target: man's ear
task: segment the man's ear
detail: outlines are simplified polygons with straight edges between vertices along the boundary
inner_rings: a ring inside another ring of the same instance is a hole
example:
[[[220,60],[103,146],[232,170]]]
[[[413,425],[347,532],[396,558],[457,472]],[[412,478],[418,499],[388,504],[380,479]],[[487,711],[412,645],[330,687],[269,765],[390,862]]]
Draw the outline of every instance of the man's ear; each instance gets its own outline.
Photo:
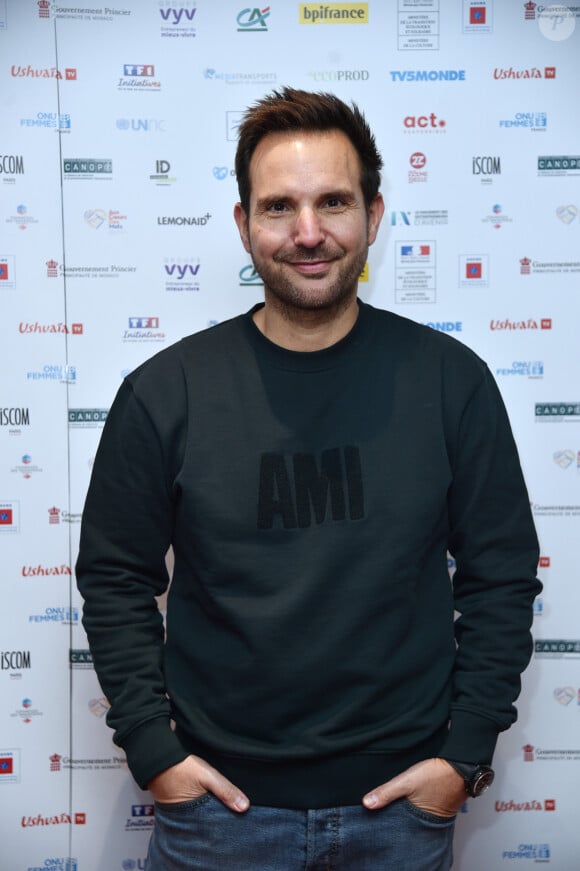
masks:
[[[238,228],[241,240],[244,247],[247,252],[250,253],[250,248],[248,228],[248,221],[246,213],[239,201],[234,207],[234,219]]]
[[[376,238],[378,231],[385,209],[384,201],[381,193],[379,193],[372,202],[369,209],[368,228],[368,244],[372,245]]]

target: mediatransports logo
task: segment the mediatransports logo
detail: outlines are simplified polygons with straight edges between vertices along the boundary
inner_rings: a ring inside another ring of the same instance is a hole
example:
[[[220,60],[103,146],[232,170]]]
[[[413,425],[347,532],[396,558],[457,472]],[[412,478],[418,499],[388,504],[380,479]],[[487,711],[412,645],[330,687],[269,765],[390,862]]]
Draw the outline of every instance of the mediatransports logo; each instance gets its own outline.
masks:
[[[239,274],[239,282],[240,286],[263,286],[263,282],[262,279],[251,263],[241,268]]]
[[[299,4],[299,24],[368,24],[368,3],[350,3],[342,2],[326,4],[306,3]]]
[[[389,73],[392,82],[401,82],[462,81],[466,81],[466,71],[462,69],[460,70],[390,70]]]

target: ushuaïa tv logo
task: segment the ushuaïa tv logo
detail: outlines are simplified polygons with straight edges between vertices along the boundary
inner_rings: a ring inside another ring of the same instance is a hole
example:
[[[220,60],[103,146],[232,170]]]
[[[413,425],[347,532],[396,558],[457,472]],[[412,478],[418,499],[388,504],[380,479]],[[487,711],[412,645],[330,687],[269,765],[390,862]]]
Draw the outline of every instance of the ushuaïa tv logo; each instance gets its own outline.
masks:
[[[254,287],[256,286],[263,287],[263,281],[253,264],[247,264],[239,270],[239,286],[249,286]]]
[[[200,292],[200,287],[199,273],[201,267],[200,258],[165,258],[163,267],[165,276],[165,290],[171,292]]]
[[[155,316],[133,316],[128,318],[128,329],[124,330],[123,339],[124,342],[164,342],[166,338],[166,334],[159,330],[159,318]]]
[[[531,811],[538,812],[552,812],[556,811],[556,803],[555,799],[545,799],[543,800],[535,799],[524,801],[517,801],[511,800],[496,800],[494,806],[495,812],[505,812],[509,811],[522,812],[527,812]]]
[[[196,3],[191,0],[182,0],[178,4],[172,0],[160,0],[159,5],[159,10],[162,21],[160,31],[160,36],[168,38],[194,38],[196,35],[196,29],[194,25],[194,21],[196,13]]]
[[[122,91],[141,91],[145,90],[154,91],[161,91],[161,82],[155,78],[155,68],[153,64],[123,64],[123,73],[118,82],[117,86],[117,90]]]
[[[328,4],[310,3],[299,3],[299,24],[305,25],[334,24],[368,24],[368,3],[357,3],[341,2]]]
[[[511,66],[508,68],[498,67],[494,68],[493,77],[496,80],[536,79],[556,79],[556,67],[552,66],[540,67],[531,67],[520,69],[515,69]]]
[[[500,119],[498,123],[500,127],[508,129],[522,128],[537,132],[542,132],[546,131],[548,124],[548,117],[546,112],[529,112],[516,112],[512,118]]]
[[[552,330],[552,318],[543,318],[539,319],[531,318],[516,320],[508,318],[502,319],[492,319],[490,322],[490,330],[495,331],[501,331],[508,332],[516,330]]]
[[[487,287],[489,283],[489,256],[485,254],[477,255],[460,255],[459,260],[459,287],[474,288]]]
[[[522,859],[542,863],[550,863],[551,852],[549,843],[521,843],[512,849],[502,850],[501,859],[516,860]]]
[[[270,5],[263,8],[255,7],[245,8],[238,12],[236,18],[237,28],[237,32],[268,32],[268,27],[267,20],[271,13]]]
[[[446,132],[447,123],[445,119],[440,118],[432,112],[428,115],[409,115],[404,117],[403,122],[404,132],[410,134],[441,134]]]
[[[76,812],[72,815],[66,812],[62,813],[53,815],[46,815],[38,814],[35,816],[29,816],[23,815],[21,819],[21,827],[24,828],[41,826],[64,825],[86,825],[86,813],[82,812]]]
[[[10,289],[14,289],[16,286],[15,271],[15,258],[11,255],[8,255],[0,257],[0,291]]]
[[[65,68],[64,73],[56,67],[44,68],[33,68],[30,64],[26,67],[15,64],[11,66],[11,76],[15,78],[35,78],[54,79],[70,81],[77,81],[77,68]]]
[[[63,173],[65,179],[78,179],[109,180],[112,178],[113,164],[111,159],[74,158],[63,160]]]
[[[408,172],[408,183],[425,183],[428,179],[428,172],[424,169],[428,160],[423,152],[417,151],[410,154],[409,161],[411,168]]]
[[[39,563],[37,564],[24,564],[21,568],[21,576],[26,577],[71,576],[72,572],[71,565],[64,563],[53,565],[47,565]]]
[[[154,804],[133,804],[131,807],[131,817],[126,819],[125,827],[125,831],[152,830],[154,826]]]

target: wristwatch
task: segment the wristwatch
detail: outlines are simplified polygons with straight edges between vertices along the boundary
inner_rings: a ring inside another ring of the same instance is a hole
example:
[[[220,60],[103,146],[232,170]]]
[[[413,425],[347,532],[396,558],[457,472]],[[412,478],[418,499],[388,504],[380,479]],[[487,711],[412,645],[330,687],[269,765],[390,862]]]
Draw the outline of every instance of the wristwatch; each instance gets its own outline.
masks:
[[[487,790],[494,780],[495,775],[493,770],[490,766],[478,763],[474,764],[459,762],[452,760],[446,759],[449,765],[455,769],[464,779],[465,789],[468,795],[472,797],[477,797]]]

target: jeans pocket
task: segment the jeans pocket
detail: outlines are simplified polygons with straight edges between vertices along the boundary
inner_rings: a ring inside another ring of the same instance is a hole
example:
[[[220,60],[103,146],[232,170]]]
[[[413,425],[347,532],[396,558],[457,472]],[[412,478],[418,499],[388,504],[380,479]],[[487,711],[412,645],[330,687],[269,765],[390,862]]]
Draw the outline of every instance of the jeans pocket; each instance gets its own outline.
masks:
[[[178,802],[165,802],[155,801],[155,806],[156,814],[167,815],[174,815],[195,810],[208,803],[212,799],[216,799],[212,793],[208,792],[198,797]]]
[[[403,806],[410,815],[426,824],[440,828],[445,828],[453,825],[456,819],[456,815],[446,817],[434,814],[432,812],[425,810],[414,804],[409,799],[405,798],[402,801]]]

